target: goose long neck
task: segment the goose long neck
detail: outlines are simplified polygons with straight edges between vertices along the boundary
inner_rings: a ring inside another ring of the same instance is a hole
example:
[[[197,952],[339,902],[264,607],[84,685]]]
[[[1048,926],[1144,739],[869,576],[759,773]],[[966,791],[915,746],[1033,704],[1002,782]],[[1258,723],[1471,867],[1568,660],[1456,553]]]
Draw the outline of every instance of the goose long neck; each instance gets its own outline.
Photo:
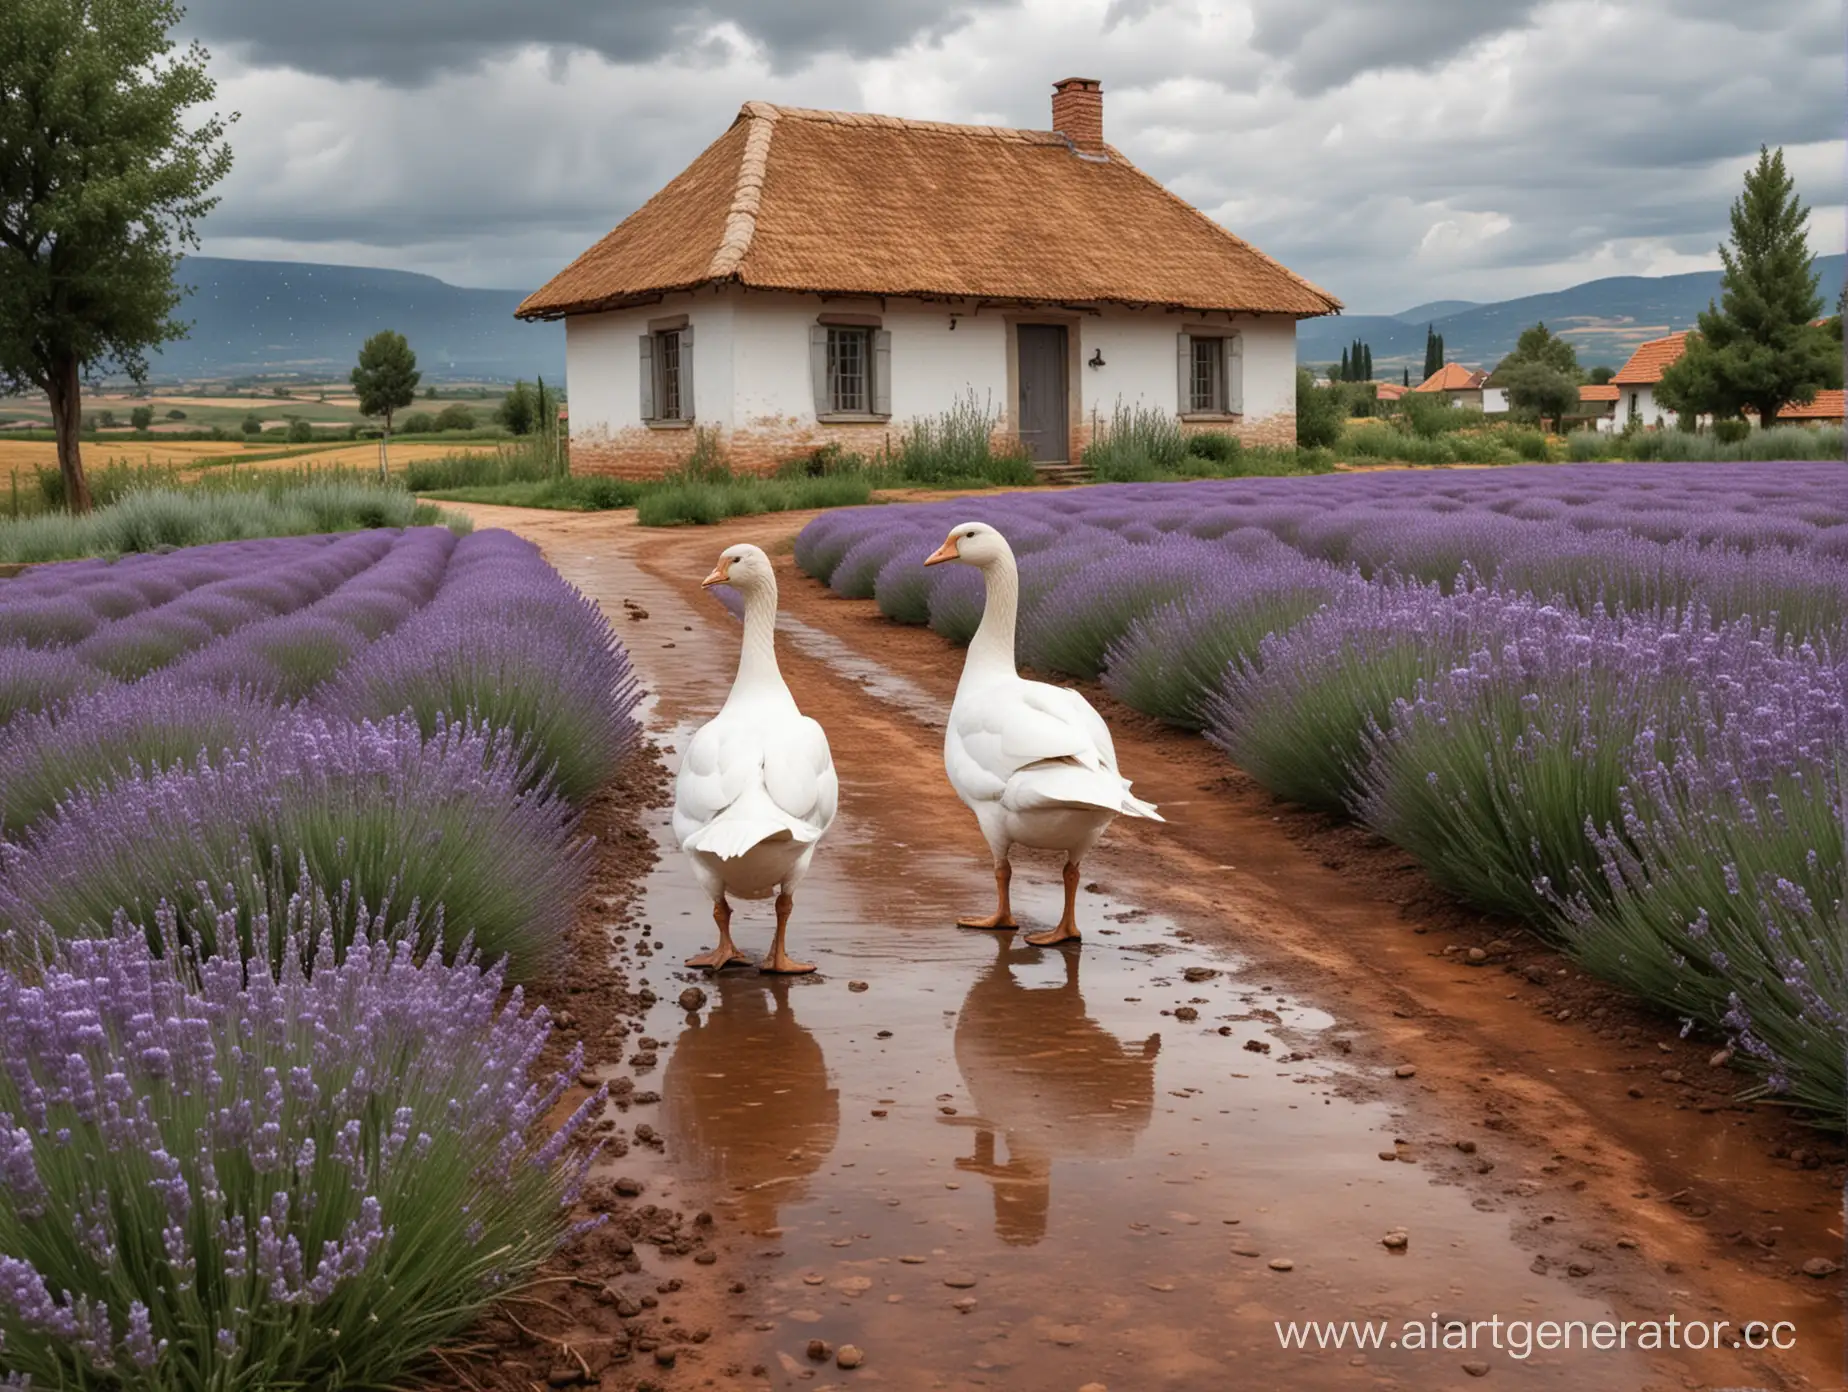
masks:
[[[768,694],[789,696],[776,659],[774,644],[778,597],[774,587],[755,587],[744,592],[743,637],[737,674],[732,690],[732,699],[758,697]]]
[[[985,591],[985,602],[982,620],[970,644],[966,666],[975,670],[1013,675],[1017,673],[1015,654],[1019,593],[1018,571],[1012,555],[1006,555],[982,569]]]

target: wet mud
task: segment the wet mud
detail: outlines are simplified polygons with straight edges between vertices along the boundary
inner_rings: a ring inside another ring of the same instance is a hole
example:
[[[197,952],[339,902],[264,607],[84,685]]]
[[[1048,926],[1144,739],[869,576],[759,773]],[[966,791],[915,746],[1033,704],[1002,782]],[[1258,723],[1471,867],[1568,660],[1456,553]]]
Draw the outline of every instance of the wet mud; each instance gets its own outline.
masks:
[[[639,816],[658,859],[630,859],[632,895],[622,916],[598,923],[634,1014],[610,1027],[583,1083],[609,1082],[624,1108],[590,1194],[619,1217],[560,1268],[576,1299],[514,1386],[550,1385],[1084,1389],[1533,1387],[1537,1388],[1830,1387],[1840,1384],[1840,1284],[1801,1276],[1797,1263],[1842,1245],[1829,1183],[1839,1153],[1820,1137],[1771,1157],[1780,1122],[1733,1107],[1722,1089],[1640,1126],[1605,1110],[1639,1061],[1660,1075],[1674,1034],[1592,1001],[1562,962],[1427,897],[1373,846],[1273,809],[1201,746],[1112,709],[1123,767],[1175,826],[1117,826],[1084,870],[1082,948],[1030,948],[1019,935],[954,928],[993,894],[985,852],[941,774],[941,724],[961,657],[930,634],[898,630],[794,574],[786,552],[799,518],[661,534],[607,516],[559,517],[481,508],[479,523],[517,526],[612,616],[651,692],[646,715],[666,766],[730,686],[739,630],[697,582],[729,540],[755,539],[777,554],[784,604],[778,651],[797,699],[827,727],[842,780],[841,815],[796,896],[790,949],[821,970],[792,980],[734,967],[715,978],[680,964],[715,941],[709,907],[678,860],[660,805]],[[1585,1349],[1522,1348],[1536,1322],[1660,1321],[1786,1321],[1792,1348]],[[1012,882],[1023,929],[1057,918],[1058,866],[1028,858]],[[1278,1325],[1380,1321],[1380,1347],[1330,1347],[1284,1348]],[[747,953],[768,946],[769,906],[741,904],[732,931]],[[1553,995],[1605,1020],[1611,1038],[1569,1034]],[[572,1375],[571,1337],[622,1352]],[[1501,946],[1473,971],[1461,940]],[[1551,1035],[1530,1023],[1544,995]]]

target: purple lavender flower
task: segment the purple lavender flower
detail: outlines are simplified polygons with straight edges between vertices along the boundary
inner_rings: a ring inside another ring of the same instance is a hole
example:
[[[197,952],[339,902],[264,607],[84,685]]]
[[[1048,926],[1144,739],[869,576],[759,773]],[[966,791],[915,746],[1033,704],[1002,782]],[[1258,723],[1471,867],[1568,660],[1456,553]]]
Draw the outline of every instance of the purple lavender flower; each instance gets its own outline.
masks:
[[[454,1337],[505,1284],[519,1281],[571,1230],[568,1197],[582,1180],[587,1154],[566,1151],[586,1112],[549,1137],[543,1114],[571,1078],[533,1079],[550,1027],[544,1013],[505,1003],[499,971],[416,956],[411,944],[358,939],[340,962],[313,953],[305,936],[327,931],[326,901],[316,893],[286,905],[279,958],[190,960],[172,939],[159,957],[142,934],[67,943],[27,978],[0,969],[0,1107],[6,1126],[7,1175],[35,1174],[34,1185],[0,1184],[0,1324],[7,1369],[42,1386],[93,1384],[102,1372],[124,1388],[173,1387],[172,1371],[234,1358],[292,1385],[393,1384],[432,1345]],[[254,1151],[258,1137],[215,1120],[269,1101],[279,1077],[310,1074],[323,1106],[282,1106],[276,1147],[306,1162],[275,1167]],[[109,1243],[109,1194],[124,1222],[143,1210],[136,1194],[151,1193],[167,1232],[151,1242]],[[307,1156],[344,1144],[366,1185],[322,1185]],[[107,1106],[70,1089],[74,1060],[86,1075],[120,1079]],[[391,1164],[386,1151],[417,1136],[417,1164]]]

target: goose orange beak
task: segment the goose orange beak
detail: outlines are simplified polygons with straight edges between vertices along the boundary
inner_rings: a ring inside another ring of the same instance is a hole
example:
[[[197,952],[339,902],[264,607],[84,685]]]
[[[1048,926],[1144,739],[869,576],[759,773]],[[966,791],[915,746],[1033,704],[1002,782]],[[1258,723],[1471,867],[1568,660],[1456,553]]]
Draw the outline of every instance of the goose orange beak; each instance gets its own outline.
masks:
[[[924,562],[925,567],[959,559],[959,553],[954,535],[952,535],[934,552]]]
[[[719,562],[708,576],[702,582],[702,587],[710,587],[728,583],[729,561],[722,556]]]

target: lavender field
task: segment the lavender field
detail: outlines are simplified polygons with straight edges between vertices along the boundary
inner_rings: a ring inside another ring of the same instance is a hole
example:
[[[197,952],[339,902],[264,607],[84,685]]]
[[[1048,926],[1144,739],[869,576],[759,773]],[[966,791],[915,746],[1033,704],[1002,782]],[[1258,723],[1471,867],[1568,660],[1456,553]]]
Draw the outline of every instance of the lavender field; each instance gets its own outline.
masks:
[[[810,522],[796,542],[797,564],[844,596],[874,599],[886,615],[966,643],[981,616],[980,576],[966,567],[923,568],[920,561],[955,523],[974,518],[1002,528],[1021,560],[1020,661],[1038,671],[1096,680],[1129,705],[1206,736],[1269,789],[1300,804],[1358,818],[1417,857],[1438,882],[1469,903],[1524,920],[1601,975],[1730,1040],[1757,1093],[1804,1105],[1837,1129],[1848,1123],[1848,910],[1844,910],[1844,760],[1848,758],[1848,467],[1814,463],[1521,467],[1438,477],[1409,473],[1116,486],[835,511]]]
[[[0,584],[0,1385],[173,1389],[386,1384],[471,1323],[485,1304],[556,1248],[587,1159],[564,1156],[580,1116],[548,1138],[538,1126],[578,1068],[533,1081],[550,1022],[506,986],[557,971],[589,864],[580,811],[631,750],[637,694],[626,656],[600,612],[512,534],[424,528],[248,541],[39,567]]]

